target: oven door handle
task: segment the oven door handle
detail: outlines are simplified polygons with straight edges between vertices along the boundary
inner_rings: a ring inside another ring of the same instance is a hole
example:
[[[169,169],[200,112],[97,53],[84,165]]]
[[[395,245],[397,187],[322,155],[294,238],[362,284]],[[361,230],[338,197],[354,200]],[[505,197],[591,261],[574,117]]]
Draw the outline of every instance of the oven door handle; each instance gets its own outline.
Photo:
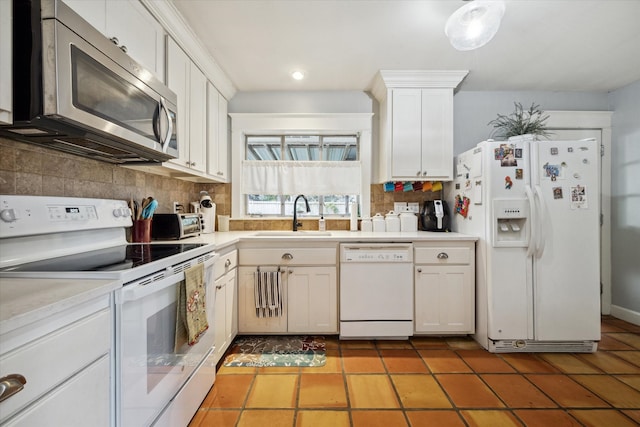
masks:
[[[178,273],[154,282],[147,284],[139,284],[125,285],[122,289],[120,302],[123,303],[138,300],[154,293],[159,292],[168,287],[178,284],[184,280],[185,276],[184,272]],[[207,260],[204,264],[205,271],[204,274],[204,278],[205,282],[209,279],[208,269],[212,267],[217,257],[217,256]],[[205,283],[205,287],[209,290],[210,283]]]

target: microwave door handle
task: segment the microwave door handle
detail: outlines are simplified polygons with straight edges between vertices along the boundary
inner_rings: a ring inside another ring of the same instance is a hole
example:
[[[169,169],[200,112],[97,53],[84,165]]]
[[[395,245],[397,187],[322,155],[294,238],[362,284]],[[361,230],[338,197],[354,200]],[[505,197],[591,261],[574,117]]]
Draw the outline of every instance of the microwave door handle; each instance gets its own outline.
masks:
[[[158,102],[157,107],[154,112],[153,119],[153,131],[155,139],[157,142],[161,143],[160,130],[160,111],[162,108],[162,106],[160,102]]]
[[[165,102],[163,96],[160,99],[160,107],[164,112],[166,116],[167,122],[168,123],[167,132],[163,141],[160,141],[162,147],[162,151],[166,153],[169,147],[169,143],[171,139],[173,132],[173,124],[170,113],[169,109],[166,107]]]

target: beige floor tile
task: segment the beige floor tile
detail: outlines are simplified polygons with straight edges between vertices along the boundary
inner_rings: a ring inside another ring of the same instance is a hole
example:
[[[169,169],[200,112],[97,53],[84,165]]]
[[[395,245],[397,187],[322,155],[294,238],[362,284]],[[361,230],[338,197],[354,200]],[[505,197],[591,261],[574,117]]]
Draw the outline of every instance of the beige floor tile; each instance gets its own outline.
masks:
[[[465,425],[460,416],[456,411],[434,410],[427,411],[406,411],[405,413],[409,421],[411,427],[464,427]]]
[[[342,362],[340,356],[340,351],[337,349],[326,349],[326,362],[324,366],[314,367],[301,367],[300,372],[304,374],[315,374],[338,373],[342,373]]]
[[[427,373],[429,372],[424,361],[416,351],[412,349],[381,349],[379,351],[382,357],[384,363],[389,373]]]
[[[352,411],[353,427],[399,427],[408,426],[402,410],[396,410],[392,411],[388,410],[383,411],[377,410],[371,411]]]
[[[505,406],[496,395],[482,382],[478,376],[469,374],[438,374],[436,378],[455,405],[459,408],[500,408]]]
[[[300,387],[298,405],[301,408],[344,408],[348,407],[343,375],[341,374],[305,374],[300,376]]]
[[[399,396],[403,407],[406,408],[419,408],[423,409],[440,408],[451,408],[452,406],[449,400],[442,389],[432,376],[414,374],[412,375],[391,375],[392,381]]]
[[[610,353],[636,366],[640,366],[640,351],[611,351]]]
[[[254,382],[249,394],[246,404],[246,408],[294,408],[297,396],[297,391],[298,375],[256,375]]]
[[[293,427],[294,424],[295,410],[283,410],[275,409],[273,410],[244,410],[241,414],[237,427],[263,427],[267,426],[272,427]],[[210,426],[214,427],[218,426]]]
[[[461,359],[455,351],[451,350],[418,350],[418,351],[432,373],[468,373],[472,372],[471,368]]]
[[[524,410],[514,410],[514,414],[522,420],[527,427],[580,427],[581,425],[576,419],[563,410],[557,409],[536,409]]]
[[[619,375],[614,377],[621,381],[639,391],[640,391],[640,375]]]
[[[447,343],[445,338],[441,337],[419,337],[414,336],[410,340],[414,348],[419,349],[448,349],[449,347]]]
[[[202,403],[201,407],[210,408],[242,408],[247,397],[248,392],[255,375],[221,375],[216,378],[214,385]]]
[[[615,410],[571,410],[570,414],[588,427],[637,427],[637,424],[620,412]]]
[[[342,360],[343,368],[345,373],[385,373],[385,368],[379,355],[377,350],[373,349],[342,349]]]
[[[603,371],[610,374],[640,374],[640,367],[631,364],[607,352],[595,352],[597,353],[585,354],[580,354],[577,356],[594,365]]]
[[[510,374],[486,374],[480,376],[489,386],[506,404],[509,408],[553,408],[558,406],[541,392],[541,391],[520,375]]]
[[[633,350],[635,348],[627,344],[622,341],[617,339],[617,335],[618,336],[623,334],[607,334],[602,336],[600,341],[598,344],[598,350],[602,351],[619,350]]]
[[[240,414],[240,410],[219,410],[215,409],[213,410],[201,409],[196,414],[187,427],[209,427],[213,426],[220,427],[233,427],[235,426]]]
[[[349,399],[351,408],[398,408],[400,407],[388,375],[346,375]]]
[[[522,425],[510,411],[500,410],[462,410],[461,414],[470,427],[521,427]]]
[[[477,350],[460,350],[456,353],[477,373],[512,373],[516,371],[500,357],[498,355],[487,352],[483,349]]]
[[[411,341],[407,340],[380,340],[375,342],[377,349],[413,349]]]
[[[574,374],[583,374],[602,373],[601,370],[588,363],[572,354],[564,353],[544,353],[539,356],[561,371],[565,373]]]
[[[345,340],[340,342],[340,348],[345,349],[375,349],[375,342],[370,340]]]
[[[617,408],[640,408],[640,392],[613,377],[606,375],[572,375],[571,378],[594,392],[599,396],[610,404]]]
[[[298,412],[296,422],[296,427],[320,427],[324,426],[331,427],[350,427],[351,424],[348,411],[333,411],[311,410],[302,410]]]
[[[526,376],[533,384],[544,392],[549,397],[561,406],[571,408],[589,407],[593,408],[610,406],[603,401],[592,392],[565,375],[557,375],[533,374]]]
[[[520,373],[558,373],[559,370],[544,360],[540,358],[535,354],[527,353],[511,353],[509,354],[503,354],[502,359],[504,360]]]

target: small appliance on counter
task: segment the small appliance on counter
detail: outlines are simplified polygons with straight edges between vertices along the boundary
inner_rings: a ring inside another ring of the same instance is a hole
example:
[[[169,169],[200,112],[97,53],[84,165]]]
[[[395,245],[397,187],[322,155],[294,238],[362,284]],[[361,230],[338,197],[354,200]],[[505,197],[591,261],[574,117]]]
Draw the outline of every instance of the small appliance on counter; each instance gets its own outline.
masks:
[[[164,240],[181,239],[191,237],[199,236],[203,230],[202,214],[198,213],[168,213],[164,214],[154,214],[152,223],[151,236],[153,240]]]
[[[214,232],[214,228],[216,213],[216,206],[213,202],[207,191],[200,191],[200,211],[202,215],[202,233],[207,234]]]
[[[435,200],[431,201],[426,201],[420,214],[420,219],[422,230],[426,231],[447,232],[451,231],[450,220],[450,215],[447,202],[442,200]]]

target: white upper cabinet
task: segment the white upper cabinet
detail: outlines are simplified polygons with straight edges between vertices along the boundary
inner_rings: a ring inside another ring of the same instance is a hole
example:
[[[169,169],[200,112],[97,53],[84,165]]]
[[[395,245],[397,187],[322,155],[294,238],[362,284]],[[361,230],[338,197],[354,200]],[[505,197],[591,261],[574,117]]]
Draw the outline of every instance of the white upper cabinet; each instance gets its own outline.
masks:
[[[153,72],[159,80],[164,81],[164,37],[165,33],[162,27],[142,4],[136,0],[62,0],[67,4],[78,14],[148,70]]]
[[[466,75],[468,71],[380,71],[374,84],[373,93],[380,103],[379,164],[375,181],[380,182],[400,180],[451,180],[453,176],[453,91]]]
[[[0,124],[10,124],[13,122],[12,115],[12,17],[12,2],[4,0],[0,2],[0,100]]]
[[[229,143],[228,134],[228,115],[227,100],[218,91],[210,81],[207,85],[207,95],[208,99],[207,104],[208,125],[207,134],[207,168],[208,174],[221,182],[229,182],[229,164],[228,147]]]
[[[175,165],[200,172],[206,172],[206,99],[207,81],[205,76],[195,65],[183,50],[169,37],[167,43],[167,83],[169,88],[176,93],[178,110],[177,125],[177,133],[179,153],[179,157],[169,161]]]

